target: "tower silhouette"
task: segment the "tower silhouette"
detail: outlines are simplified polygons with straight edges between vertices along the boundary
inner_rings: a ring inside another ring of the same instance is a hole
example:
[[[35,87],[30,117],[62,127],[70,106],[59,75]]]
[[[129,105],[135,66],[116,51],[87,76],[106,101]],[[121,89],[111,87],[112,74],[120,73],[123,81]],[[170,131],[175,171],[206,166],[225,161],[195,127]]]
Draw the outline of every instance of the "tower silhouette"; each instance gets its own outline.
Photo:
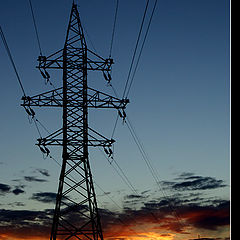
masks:
[[[109,82],[111,79],[110,73],[113,60],[109,58],[105,59],[89,49],[88,50],[76,3],[73,3],[70,16],[64,48],[48,56],[38,56],[39,65],[37,66],[44,78],[49,79],[49,74],[46,69],[61,69],[63,76],[62,87],[30,97],[22,97],[23,102],[22,105],[26,110],[31,112],[33,106],[44,107],[57,107],[62,109],[62,127],[51,134],[43,138],[39,138],[37,144],[43,152],[48,154],[49,150],[47,146],[61,146],[62,150],[62,162],[55,208],[51,232],[50,240],[63,239],[71,239],[92,240],[103,239],[103,235],[99,213],[89,161],[89,147],[102,147],[106,149],[110,149],[115,140],[109,139],[88,126],[88,108],[111,108],[120,110],[124,109],[129,101],[126,99],[119,99],[89,87],[87,79],[88,77],[88,71],[100,71]]]

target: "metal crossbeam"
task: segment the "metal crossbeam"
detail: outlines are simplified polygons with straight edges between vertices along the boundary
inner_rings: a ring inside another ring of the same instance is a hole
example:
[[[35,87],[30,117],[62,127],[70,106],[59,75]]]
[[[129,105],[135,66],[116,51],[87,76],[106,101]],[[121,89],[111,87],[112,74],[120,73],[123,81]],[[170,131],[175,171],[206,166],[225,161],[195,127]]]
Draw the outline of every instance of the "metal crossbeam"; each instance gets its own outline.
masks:
[[[128,99],[119,99],[117,98],[96,90],[92,88],[88,87],[88,100],[87,105],[88,103],[88,108],[105,108],[124,109],[129,101]],[[24,97],[22,98],[23,102],[22,106],[34,106],[43,107],[41,106],[48,107],[63,107],[63,89],[62,87],[53,90],[30,97]],[[80,88],[78,92],[72,92],[72,95],[77,95],[78,98],[74,97],[73,97],[68,101],[67,106],[70,107],[83,107],[82,96],[82,91]]]

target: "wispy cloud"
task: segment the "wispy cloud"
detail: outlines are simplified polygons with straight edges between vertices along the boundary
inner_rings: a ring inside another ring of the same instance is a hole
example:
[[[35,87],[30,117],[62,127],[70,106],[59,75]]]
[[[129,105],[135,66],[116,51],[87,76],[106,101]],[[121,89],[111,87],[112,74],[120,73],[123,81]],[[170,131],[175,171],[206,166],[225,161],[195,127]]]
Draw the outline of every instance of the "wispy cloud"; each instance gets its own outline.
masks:
[[[18,195],[22,193],[25,193],[25,191],[19,188],[15,188],[12,192],[16,195]]]
[[[35,177],[36,176],[24,176],[25,181],[32,182],[47,182],[47,180]]]
[[[11,188],[11,186],[6,184],[0,183],[0,193],[1,195],[5,194],[9,192]]]
[[[42,175],[48,177],[50,176],[49,171],[46,169],[39,169],[39,168],[35,170],[38,172]]]
[[[50,192],[41,192],[37,193],[34,193],[31,198],[31,199],[39,201],[45,203],[49,203],[53,202],[54,203],[56,199],[56,193]]]
[[[162,181],[161,184],[162,184],[166,187],[164,188],[170,188],[177,191],[187,191],[204,190],[222,188],[227,186],[224,182],[223,180],[219,180],[215,178],[211,177],[197,176],[192,173],[183,173],[179,175],[180,176],[174,179],[177,181]]]

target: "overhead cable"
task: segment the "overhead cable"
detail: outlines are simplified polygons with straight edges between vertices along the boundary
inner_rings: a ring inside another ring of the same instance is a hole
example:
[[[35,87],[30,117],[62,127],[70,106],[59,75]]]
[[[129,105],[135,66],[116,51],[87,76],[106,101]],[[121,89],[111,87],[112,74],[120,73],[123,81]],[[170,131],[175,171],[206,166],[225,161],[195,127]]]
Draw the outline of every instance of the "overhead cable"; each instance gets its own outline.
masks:
[[[41,57],[43,54],[42,53],[42,49],[41,48],[39,36],[38,32],[35,18],[32,4],[31,0],[29,0],[30,7],[33,21],[35,31],[37,39],[39,49]]]
[[[161,185],[160,180],[157,173],[156,173],[155,169],[152,165],[139,139],[128,117],[126,120],[126,124],[137,146],[148,168],[157,185],[163,196],[167,201],[170,209],[171,209],[173,215],[174,215],[180,226],[184,227],[184,225],[181,220],[181,219],[176,210],[174,206],[169,198],[165,193]]]
[[[150,18],[145,34],[142,44],[138,57],[135,67],[132,77],[131,81],[129,85],[129,87],[125,97],[126,98],[128,97],[130,89],[132,85],[135,75],[139,62],[143,49],[145,43],[149,30],[150,26],[152,21],[153,15],[155,11],[157,3],[157,0],[155,0],[155,1],[152,11]]]
[[[129,188],[133,193],[138,195],[137,191],[136,190],[131,182],[122,169],[117,163],[113,158],[113,160],[111,163],[109,159],[110,158],[106,157],[106,156],[102,149],[100,147],[99,149],[107,160],[112,167],[116,172],[122,179]],[[117,168],[112,164],[113,161],[116,164]]]
[[[116,6],[114,18],[113,28],[110,47],[109,59],[111,56],[112,52],[113,42],[115,31],[116,26],[117,14],[118,12],[119,0],[116,0]]]
[[[139,33],[137,39],[136,45],[134,51],[134,52],[131,63],[128,74],[124,90],[123,95],[122,99],[123,98],[124,98],[128,85],[129,80],[133,65],[135,57],[139,42],[143,27],[147,11],[149,3],[149,0],[147,0],[147,1],[144,12],[140,28]]]
[[[8,56],[10,60],[16,75],[17,79],[22,91],[24,96],[26,97],[26,94],[22,83],[17,70],[13,59],[9,48],[5,37],[1,27],[0,25],[0,34],[5,48],[7,52]]]

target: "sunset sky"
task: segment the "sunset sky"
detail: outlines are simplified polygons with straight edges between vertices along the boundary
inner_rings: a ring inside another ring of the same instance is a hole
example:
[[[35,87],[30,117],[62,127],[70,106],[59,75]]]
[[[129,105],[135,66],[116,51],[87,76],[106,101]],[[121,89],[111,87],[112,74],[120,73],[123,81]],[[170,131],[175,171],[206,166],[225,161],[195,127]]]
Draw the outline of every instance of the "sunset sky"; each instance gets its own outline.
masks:
[[[126,110],[127,115],[158,178],[156,182],[133,139],[126,124],[119,120],[113,137],[116,141],[114,145],[114,161],[110,164],[103,152],[96,148],[90,150],[90,161],[105,240],[196,240],[228,240],[230,236],[230,193],[229,91],[230,85],[230,0],[158,0],[150,28],[129,96],[130,101]],[[22,92],[2,42],[0,40],[0,73],[1,77],[0,100],[1,104],[0,145],[0,240],[19,240],[23,239],[44,240],[49,238],[58,183],[61,159],[61,149],[50,148],[52,158],[44,156],[35,144],[39,135],[35,125],[21,106]],[[51,86],[45,83],[36,66],[39,50],[28,0],[1,1],[0,16],[0,23],[27,95],[31,96],[51,90]],[[112,51],[114,62],[112,73],[112,84],[120,97],[123,93],[146,2],[145,0],[119,0],[119,5]],[[76,1],[89,48],[105,58],[109,56],[116,0],[80,0]],[[47,56],[63,47],[72,4],[72,0],[32,0],[42,51]],[[89,125],[105,136],[111,139],[117,114],[115,110],[97,110],[89,113]],[[61,112],[57,110],[41,108],[35,110],[37,118],[51,133],[61,126]],[[106,83],[101,73],[88,75],[88,82],[90,86],[112,95],[113,91]],[[61,72],[50,71],[51,81],[57,87],[61,86]],[[155,1],[151,0],[143,30],[144,34]],[[48,135],[44,127],[38,125],[42,136]]]

